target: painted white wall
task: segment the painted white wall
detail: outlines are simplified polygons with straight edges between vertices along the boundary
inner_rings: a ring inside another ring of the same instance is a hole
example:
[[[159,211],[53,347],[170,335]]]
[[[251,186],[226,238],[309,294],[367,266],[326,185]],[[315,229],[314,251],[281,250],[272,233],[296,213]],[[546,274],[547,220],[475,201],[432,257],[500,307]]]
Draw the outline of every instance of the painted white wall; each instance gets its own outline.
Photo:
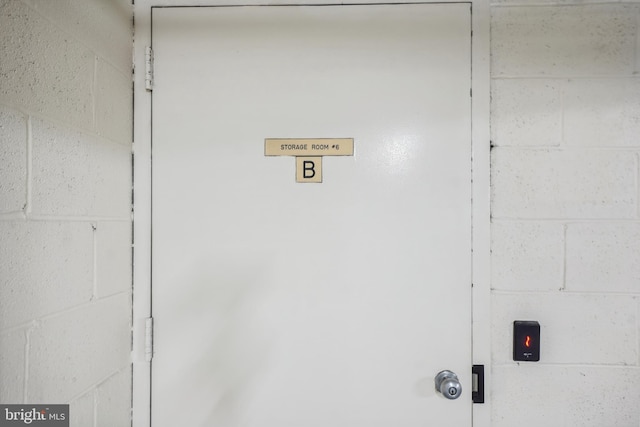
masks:
[[[637,427],[640,423],[639,311],[640,291],[640,228],[638,179],[640,148],[640,3],[564,1],[559,2],[503,0],[492,4],[492,157],[492,381],[492,427],[532,426]],[[538,320],[541,324],[541,359],[540,363],[512,362],[512,320]]]
[[[125,426],[130,425],[131,341],[131,178],[132,93],[131,89],[132,7],[129,0],[0,0],[0,403],[70,403],[72,427]]]

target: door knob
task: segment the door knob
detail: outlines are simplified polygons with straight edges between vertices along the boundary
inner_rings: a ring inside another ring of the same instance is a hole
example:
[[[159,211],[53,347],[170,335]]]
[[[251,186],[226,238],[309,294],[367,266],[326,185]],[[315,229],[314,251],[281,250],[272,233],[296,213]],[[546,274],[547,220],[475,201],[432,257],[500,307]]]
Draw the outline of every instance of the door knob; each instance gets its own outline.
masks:
[[[460,396],[462,392],[462,388],[460,383],[456,374],[452,372],[447,370],[443,370],[436,375],[435,380],[435,385],[436,391],[440,392],[442,395],[448,399],[456,399]]]

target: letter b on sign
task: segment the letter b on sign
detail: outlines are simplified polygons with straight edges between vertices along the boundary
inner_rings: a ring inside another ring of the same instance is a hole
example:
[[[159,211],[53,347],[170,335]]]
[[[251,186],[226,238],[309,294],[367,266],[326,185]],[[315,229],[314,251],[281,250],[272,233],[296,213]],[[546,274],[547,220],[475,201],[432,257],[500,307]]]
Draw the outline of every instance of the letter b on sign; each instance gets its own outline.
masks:
[[[314,161],[310,161],[304,160],[303,163],[303,179],[310,179],[314,177],[315,175],[315,163]]]
[[[296,157],[296,182],[305,183],[322,183],[322,157]]]

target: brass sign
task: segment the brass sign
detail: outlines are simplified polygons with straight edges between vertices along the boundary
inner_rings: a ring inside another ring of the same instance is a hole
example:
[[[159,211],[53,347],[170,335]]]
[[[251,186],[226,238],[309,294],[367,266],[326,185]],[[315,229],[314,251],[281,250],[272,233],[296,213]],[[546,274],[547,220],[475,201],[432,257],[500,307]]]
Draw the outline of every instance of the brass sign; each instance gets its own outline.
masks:
[[[306,157],[296,156],[296,182],[301,183],[322,183],[322,157]]]
[[[322,183],[322,156],[354,156],[354,138],[265,138],[265,156],[291,156],[296,157],[296,182],[301,183]]]
[[[306,138],[301,139],[271,138],[265,139],[265,156],[353,156],[354,152],[354,138]]]

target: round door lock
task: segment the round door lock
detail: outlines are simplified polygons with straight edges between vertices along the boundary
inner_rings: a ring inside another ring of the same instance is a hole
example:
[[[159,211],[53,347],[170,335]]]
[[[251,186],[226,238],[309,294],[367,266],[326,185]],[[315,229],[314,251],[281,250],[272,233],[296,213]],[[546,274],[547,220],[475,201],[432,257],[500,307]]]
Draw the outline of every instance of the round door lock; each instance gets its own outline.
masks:
[[[450,399],[456,399],[460,396],[462,392],[462,388],[460,383],[456,374],[447,370],[445,370],[438,373],[435,378],[435,385],[436,391],[440,392],[445,398]]]

